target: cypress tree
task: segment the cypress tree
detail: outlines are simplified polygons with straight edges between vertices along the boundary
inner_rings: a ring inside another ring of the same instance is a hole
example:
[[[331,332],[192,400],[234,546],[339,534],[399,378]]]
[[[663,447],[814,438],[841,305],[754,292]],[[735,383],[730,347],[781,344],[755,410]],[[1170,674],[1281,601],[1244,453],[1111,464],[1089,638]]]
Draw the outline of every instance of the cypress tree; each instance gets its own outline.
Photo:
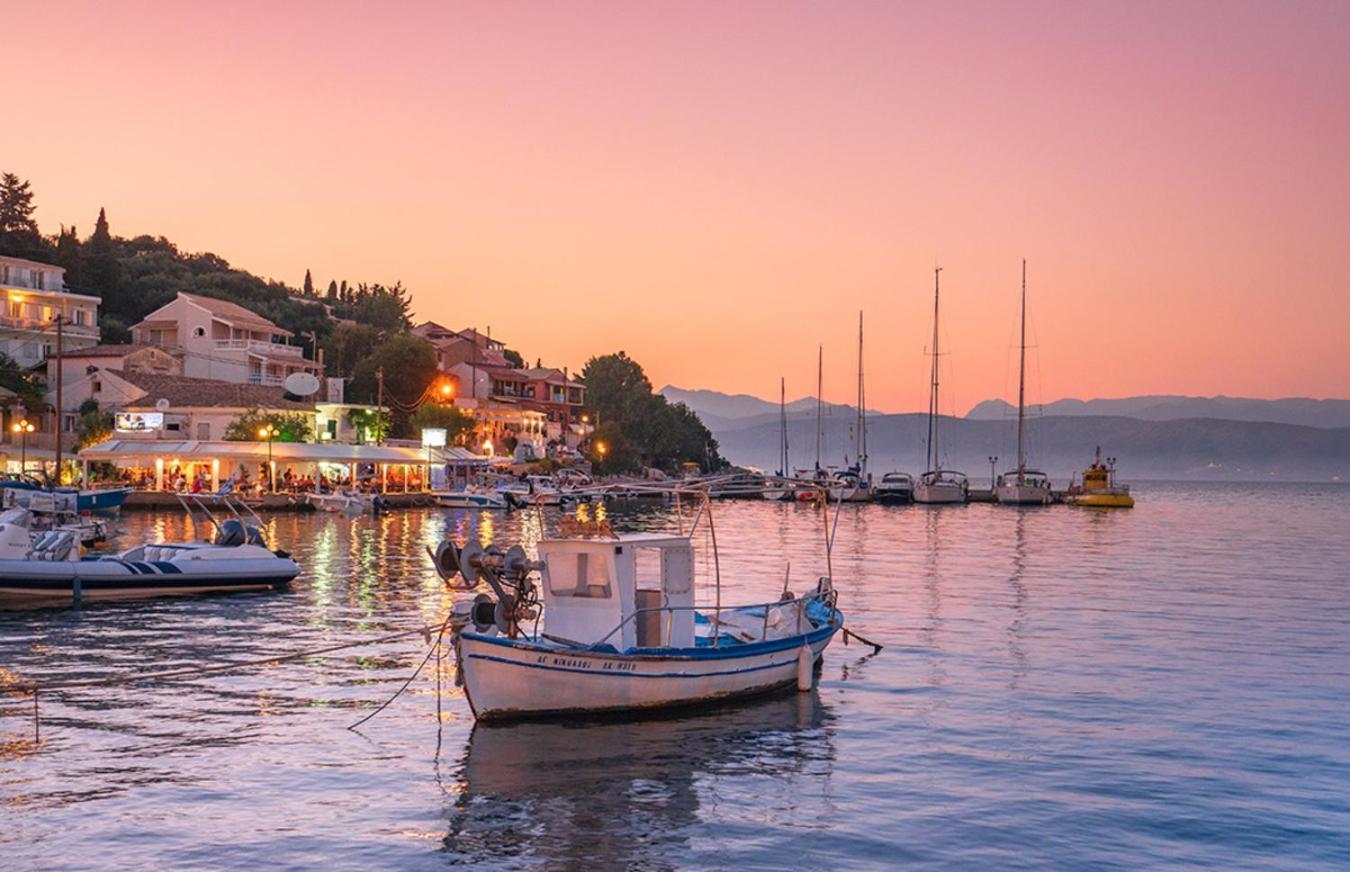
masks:
[[[111,236],[105,210],[101,207],[95,229],[83,246],[82,278],[86,291],[103,296],[105,310],[114,314],[135,314],[125,312],[118,292],[121,278],[121,265],[117,257],[116,247]]]
[[[315,295],[313,282],[310,270],[307,269],[305,274],[302,293],[307,297],[314,297]]]
[[[67,228],[62,228],[56,245],[54,262],[65,269],[65,280],[68,288],[78,291],[84,287],[81,266],[80,244],[75,227]]]
[[[330,280],[327,290],[327,300],[330,302],[336,302],[338,293],[338,288],[336,280]]]
[[[30,183],[11,173],[0,174],[0,254],[47,261],[51,255],[51,244],[41,237],[34,216],[33,196]]]

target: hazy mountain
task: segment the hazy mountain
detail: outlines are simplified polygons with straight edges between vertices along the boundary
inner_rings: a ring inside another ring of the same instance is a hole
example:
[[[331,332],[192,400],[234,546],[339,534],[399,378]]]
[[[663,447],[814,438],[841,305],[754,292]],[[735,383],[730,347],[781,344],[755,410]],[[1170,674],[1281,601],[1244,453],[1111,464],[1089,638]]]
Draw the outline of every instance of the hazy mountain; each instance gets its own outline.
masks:
[[[1152,420],[1173,420],[1191,418],[1225,419],[1234,421],[1267,422],[1326,428],[1350,427],[1350,400],[1297,398],[1269,400],[1227,397],[1196,397],[1161,395],[1095,400],[1064,399],[1031,408],[1034,414],[1050,416],[1094,416],[1113,415]],[[1016,408],[1000,399],[992,399],[979,403],[964,416],[972,420],[1005,420],[1016,415]]]
[[[1350,482],[1350,428],[1319,428],[1278,423],[1204,419],[1154,420],[1100,416],[1044,416],[1029,420],[1029,464],[1048,472],[1059,487],[1091,461],[1095,446],[1101,445],[1105,455],[1117,457],[1122,478],[1328,481],[1336,476]],[[944,466],[965,471],[979,486],[988,483],[990,455],[998,455],[1000,471],[1015,463],[1015,427],[1012,421],[942,418],[940,433]],[[869,467],[875,474],[897,469],[919,474],[925,467],[926,415],[900,414],[868,417]],[[779,428],[776,420],[746,427],[714,431],[724,456],[737,463],[773,469],[777,466]],[[821,464],[841,466],[853,459],[851,419],[838,415],[828,418]],[[815,457],[814,418],[789,422],[790,461],[794,467],[811,467]]]
[[[669,401],[683,403],[698,414],[705,424],[713,431],[736,429],[772,421],[776,427],[781,417],[778,401],[772,401],[745,394],[730,394],[709,390],[690,390],[668,385],[658,391]],[[814,422],[816,403],[815,397],[804,397],[788,402],[786,406],[789,417],[808,417]],[[825,415],[850,417],[855,416],[855,407],[851,405],[827,403],[822,407]],[[879,413],[869,410],[869,415]]]

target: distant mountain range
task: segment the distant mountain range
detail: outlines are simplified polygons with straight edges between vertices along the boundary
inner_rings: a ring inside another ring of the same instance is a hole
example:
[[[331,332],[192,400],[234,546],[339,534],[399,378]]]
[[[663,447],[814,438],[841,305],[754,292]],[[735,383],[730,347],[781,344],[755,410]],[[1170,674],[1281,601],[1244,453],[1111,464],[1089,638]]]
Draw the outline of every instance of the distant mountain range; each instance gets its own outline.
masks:
[[[1350,401],[1301,399],[1269,400],[1158,396],[1105,400],[1064,400],[1041,407],[1028,421],[1029,463],[1049,473],[1058,487],[1090,462],[1096,445],[1107,455],[1117,457],[1122,478],[1254,480],[1350,481]],[[662,391],[669,399],[684,402],[702,416],[718,440],[723,454],[735,463],[773,469],[778,465],[779,419],[777,404],[757,398],[665,387]],[[1015,464],[1015,409],[997,399],[978,404],[965,418],[944,417],[939,424],[944,467],[964,470],[977,484],[987,481],[990,456],[999,456],[999,470]],[[894,469],[917,473],[925,468],[927,419],[922,413],[885,414],[869,411],[867,427],[869,466],[876,475]],[[843,466],[854,459],[854,408],[830,404],[826,413],[821,465]],[[810,468],[815,462],[814,398],[789,404],[790,461],[794,467]]]
[[[698,414],[703,422],[714,432],[752,426],[772,420],[776,425],[780,418],[780,403],[745,394],[730,394],[709,390],[690,390],[668,385],[657,391],[669,401],[683,403]],[[807,416],[814,420],[816,409],[815,397],[804,397],[786,403],[786,409],[790,418]],[[854,416],[856,407],[851,405],[826,403],[823,407],[824,414]],[[881,414],[874,410],[869,410],[868,415]]]
[[[1031,408],[1033,414],[1052,416],[1123,416],[1148,420],[1172,420],[1198,418],[1278,423],[1327,428],[1350,427],[1350,400],[1298,398],[1268,400],[1230,397],[1198,397],[1159,395],[1094,400],[1064,399]],[[976,404],[965,417],[972,420],[1003,420],[1016,415],[1016,407],[1000,399],[992,399]]]

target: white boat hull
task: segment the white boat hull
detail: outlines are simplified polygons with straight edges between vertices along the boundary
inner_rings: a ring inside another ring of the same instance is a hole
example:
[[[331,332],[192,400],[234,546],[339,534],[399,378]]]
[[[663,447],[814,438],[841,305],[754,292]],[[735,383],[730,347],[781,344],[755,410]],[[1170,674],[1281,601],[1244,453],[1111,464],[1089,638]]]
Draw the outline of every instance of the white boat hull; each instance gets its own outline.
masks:
[[[300,568],[289,558],[267,558],[160,561],[126,560],[115,558],[62,561],[25,560],[0,560],[0,608],[27,608],[70,604],[75,598],[76,578],[79,580],[80,600],[86,603],[214,593],[267,590],[284,586],[297,576]]]
[[[915,484],[913,491],[913,502],[921,504],[958,504],[967,502],[967,491],[957,483],[947,482],[922,483]]]
[[[747,645],[748,653],[737,652],[734,647],[713,652],[698,649],[689,656],[619,654],[536,646],[466,632],[460,639],[460,655],[468,700],[476,718],[485,720],[642,710],[699,704],[762,692],[797,682],[800,647],[809,643],[813,660],[820,657],[838,627],[824,627],[810,634],[766,644]]]
[[[507,509],[509,506],[505,497],[497,493],[444,492],[432,494],[434,499],[438,506],[446,508],[484,509]]]
[[[996,498],[1000,504],[1019,505],[1049,505],[1053,500],[1053,495],[1049,487],[1027,484],[1007,483],[998,485],[995,492]]]

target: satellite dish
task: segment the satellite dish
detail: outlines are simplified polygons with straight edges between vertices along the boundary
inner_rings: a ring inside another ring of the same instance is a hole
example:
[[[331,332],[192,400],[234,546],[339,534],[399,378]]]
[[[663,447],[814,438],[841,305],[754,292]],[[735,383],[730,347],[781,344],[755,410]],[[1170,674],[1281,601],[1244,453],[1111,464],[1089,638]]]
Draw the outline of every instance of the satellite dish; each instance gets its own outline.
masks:
[[[320,385],[319,379],[309,372],[296,372],[286,377],[283,384],[286,392],[296,396],[309,396],[318,392]]]
[[[162,413],[167,411],[170,407],[170,403],[168,399],[164,398],[159,398],[155,404],[155,408]]]

